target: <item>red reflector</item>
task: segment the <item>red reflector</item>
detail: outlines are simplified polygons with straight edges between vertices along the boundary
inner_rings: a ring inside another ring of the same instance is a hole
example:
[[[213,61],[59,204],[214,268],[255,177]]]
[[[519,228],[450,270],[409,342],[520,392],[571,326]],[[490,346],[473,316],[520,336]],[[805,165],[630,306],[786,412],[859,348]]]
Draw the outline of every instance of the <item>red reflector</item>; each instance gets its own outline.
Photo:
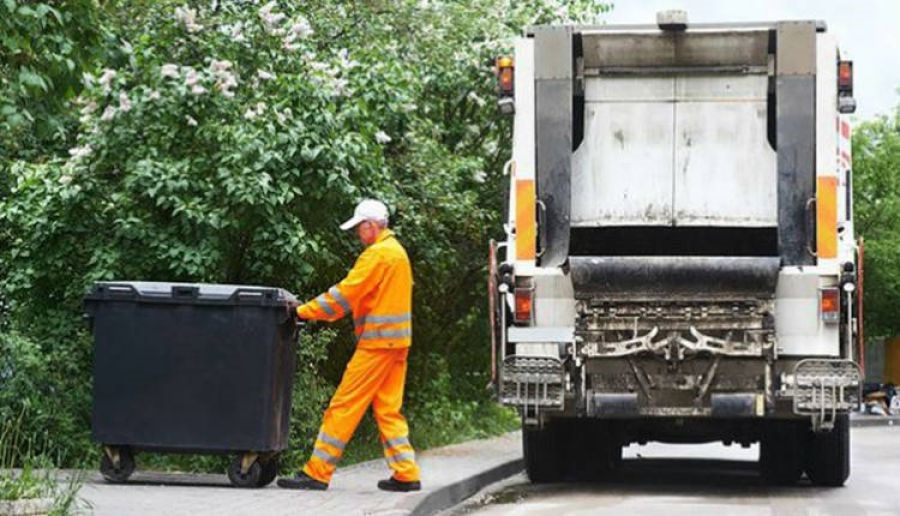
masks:
[[[835,288],[827,288],[821,290],[820,301],[820,313],[821,311],[823,321],[827,323],[834,323],[839,322],[839,312],[840,308],[839,293],[839,289]]]
[[[838,89],[842,92],[851,92],[853,87],[853,66],[852,61],[840,61],[838,65]]]
[[[515,321],[521,323],[531,322],[533,298],[533,289],[529,288],[516,288],[514,293],[515,303]]]

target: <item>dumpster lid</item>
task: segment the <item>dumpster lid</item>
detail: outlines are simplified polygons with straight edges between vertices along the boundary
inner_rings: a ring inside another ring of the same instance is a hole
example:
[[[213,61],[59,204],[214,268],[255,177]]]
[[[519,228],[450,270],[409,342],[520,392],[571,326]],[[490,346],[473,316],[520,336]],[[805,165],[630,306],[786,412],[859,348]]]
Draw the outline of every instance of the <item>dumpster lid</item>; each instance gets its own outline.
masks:
[[[282,305],[296,302],[296,297],[288,291],[280,288],[260,286],[195,283],[179,283],[136,281],[104,281],[95,283],[84,299],[92,300],[132,299],[145,301],[192,302],[234,303],[276,305]]]

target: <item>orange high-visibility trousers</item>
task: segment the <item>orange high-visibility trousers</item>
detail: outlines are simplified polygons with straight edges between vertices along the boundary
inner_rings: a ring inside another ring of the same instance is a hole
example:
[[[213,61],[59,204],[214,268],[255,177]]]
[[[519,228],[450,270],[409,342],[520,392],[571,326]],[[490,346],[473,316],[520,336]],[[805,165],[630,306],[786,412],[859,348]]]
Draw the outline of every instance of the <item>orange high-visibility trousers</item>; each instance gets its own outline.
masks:
[[[407,364],[408,348],[394,349],[372,349],[358,348],[347,365],[342,379],[325,413],[312,455],[302,470],[308,475],[322,482],[329,483],[344,450],[370,403],[380,431],[386,461],[393,471],[393,477],[401,481],[420,481],[420,472],[415,460],[415,453],[408,436],[408,425],[401,412]]]

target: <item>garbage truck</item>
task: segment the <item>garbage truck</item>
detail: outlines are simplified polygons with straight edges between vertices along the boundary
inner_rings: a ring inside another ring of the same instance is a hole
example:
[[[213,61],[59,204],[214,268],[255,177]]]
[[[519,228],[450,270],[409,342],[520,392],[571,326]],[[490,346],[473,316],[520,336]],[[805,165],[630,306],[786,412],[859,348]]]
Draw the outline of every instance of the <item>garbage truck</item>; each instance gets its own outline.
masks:
[[[650,25],[533,26],[514,42],[514,55],[497,59],[499,109],[513,118],[511,158],[506,164],[505,237],[491,242],[489,282],[493,383],[499,402],[520,412],[526,473],[534,483],[608,475],[620,464],[623,446],[651,441],[682,443],[720,442],[748,447],[759,442],[759,472],[767,483],[790,486],[806,476],[813,485],[841,486],[849,476],[849,413],[860,405],[862,331],[860,243],[854,238],[849,114],[854,111],[852,62],[843,58],[834,36],[821,21],[695,24],[678,11],[660,13]]]

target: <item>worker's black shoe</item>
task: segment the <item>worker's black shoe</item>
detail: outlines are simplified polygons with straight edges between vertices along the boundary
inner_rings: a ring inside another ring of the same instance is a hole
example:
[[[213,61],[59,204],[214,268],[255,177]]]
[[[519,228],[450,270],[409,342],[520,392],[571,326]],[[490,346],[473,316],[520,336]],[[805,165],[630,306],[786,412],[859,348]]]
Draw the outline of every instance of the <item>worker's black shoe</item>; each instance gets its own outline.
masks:
[[[408,492],[421,490],[421,481],[401,481],[392,477],[388,479],[379,481],[377,485],[378,488],[385,491],[402,492]]]
[[[283,488],[307,490],[325,490],[328,488],[328,484],[315,479],[301,471],[291,478],[281,478],[277,480],[277,485]]]

